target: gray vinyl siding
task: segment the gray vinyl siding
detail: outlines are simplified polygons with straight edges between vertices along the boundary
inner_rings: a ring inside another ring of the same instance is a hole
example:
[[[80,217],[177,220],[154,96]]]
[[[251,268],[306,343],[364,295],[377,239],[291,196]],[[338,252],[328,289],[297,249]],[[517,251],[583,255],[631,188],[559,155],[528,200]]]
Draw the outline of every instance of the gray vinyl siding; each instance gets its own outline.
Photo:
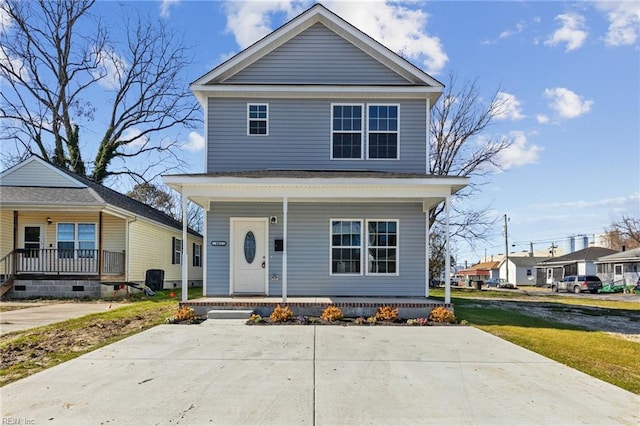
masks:
[[[420,203],[300,203],[290,202],[288,218],[288,296],[425,296],[425,217]],[[348,276],[330,275],[330,219],[363,219],[375,219],[394,219],[399,220],[398,275],[374,276],[364,274],[360,276]],[[217,240],[229,241],[230,217],[259,217],[278,216],[277,225],[269,225],[269,276],[278,275],[279,279],[269,281],[269,295],[274,296],[281,295],[282,279],[282,253],[274,251],[274,240],[282,237],[282,203],[225,203],[212,203],[207,216],[208,237],[210,241]],[[229,245],[222,247],[209,247],[207,252],[208,270],[207,296],[227,295],[229,288]]]
[[[225,81],[225,83],[292,84],[356,84],[360,85],[375,84],[411,84],[409,81],[325,27],[321,24],[316,24],[239,72]]]
[[[398,104],[400,108],[399,146],[400,150],[399,160],[331,160],[331,104],[336,102],[332,99],[276,99],[261,101],[253,99],[208,98],[208,153],[207,172],[214,172],[272,169],[341,170],[362,170],[425,173],[426,125],[426,102],[422,100],[372,100],[368,103],[387,104]],[[247,136],[247,103],[265,103],[269,103],[269,136]],[[367,103],[363,100],[341,100],[337,103]]]

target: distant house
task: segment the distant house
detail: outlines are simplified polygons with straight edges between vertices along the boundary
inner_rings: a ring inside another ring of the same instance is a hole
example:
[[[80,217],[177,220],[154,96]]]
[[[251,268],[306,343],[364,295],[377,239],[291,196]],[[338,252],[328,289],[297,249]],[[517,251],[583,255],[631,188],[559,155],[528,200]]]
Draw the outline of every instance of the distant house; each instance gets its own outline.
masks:
[[[596,260],[597,274],[603,282],[614,282],[618,284],[631,285],[638,283],[640,279],[640,248],[619,252],[601,257]]]
[[[568,275],[596,275],[596,266],[595,262],[601,257],[616,253],[616,251],[607,248],[599,247],[590,247],[562,256],[550,258],[535,265],[536,269],[540,270],[544,277],[544,283],[549,286],[555,281],[559,280]]]
[[[488,262],[482,262],[471,266],[471,267],[458,271],[457,275],[464,280],[459,283],[465,286],[473,286],[473,283],[479,281],[485,282],[490,278],[499,278],[499,266],[500,262],[496,261],[492,261]]]
[[[550,258],[548,257],[518,256],[510,256],[507,264],[506,258],[499,262],[499,277],[507,279],[507,267],[508,269],[508,281],[517,285],[517,286],[528,285],[544,285],[545,278],[544,271],[535,269],[535,266],[539,263]]]
[[[181,223],[164,213],[86,178],[54,165],[35,155],[0,173],[0,275],[2,279],[2,292],[13,298],[38,297],[98,297],[112,294],[125,282],[144,283],[148,270],[155,270],[155,279],[164,278],[160,285],[166,288],[178,287],[182,278],[182,252],[184,236]],[[202,236],[189,228],[186,243],[193,257],[188,260],[190,285],[202,285]]]

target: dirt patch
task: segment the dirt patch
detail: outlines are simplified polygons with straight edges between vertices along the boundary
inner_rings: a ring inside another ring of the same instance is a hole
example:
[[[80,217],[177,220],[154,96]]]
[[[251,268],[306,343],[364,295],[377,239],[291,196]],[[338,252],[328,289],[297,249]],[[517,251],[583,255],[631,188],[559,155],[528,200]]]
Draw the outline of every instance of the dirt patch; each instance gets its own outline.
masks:
[[[157,315],[152,312],[130,318],[107,320],[98,320],[85,327],[60,329],[51,327],[20,333],[18,339],[11,336],[2,336],[0,351],[0,370],[5,370],[20,363],[27,369],[38,371],[46,367],[55,360],[62,360],[71,358],[75,355],[86,352],[104,344],[108,343],[146,328],[157,322]],[[14,379],[13,374],[3,374],[0,379],[0,384],[8,383]]]
[[[636,310],[614,309],[553,303],[506,301],[502,300],[488,300],[487,303],[493,307],[511,310],[551,321],[559,322],[592,331],[602,331],[631,341],[640,342],[640,311]]]

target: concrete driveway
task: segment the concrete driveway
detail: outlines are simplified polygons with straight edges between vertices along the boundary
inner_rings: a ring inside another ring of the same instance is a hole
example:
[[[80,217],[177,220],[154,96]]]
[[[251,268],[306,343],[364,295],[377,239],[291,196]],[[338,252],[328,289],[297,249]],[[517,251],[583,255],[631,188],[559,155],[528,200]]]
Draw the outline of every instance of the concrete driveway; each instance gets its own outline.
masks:
[[[24,308],[0,312],[0,334],[16,331],[59,322],[93,313],[104,312],[112,307],[111,303],[97,302],[92,302],[84,303],[80,302],[54,303],[31,304],[28,302],[2,302],[0,305],[6,306],[10,305],[31,306]],[[113,305],[114,309],[120,305]]]
[[[1,388],[2,419],[21,419],[22,424],[99,425],[238,425],[267,424],[290,425],[402,425],[425,424],[450,425],[640,424],[640,397],[471,327],[355,327],[311,326],[246,326],[217,320],[197,325],[161,325],[58,366]]]

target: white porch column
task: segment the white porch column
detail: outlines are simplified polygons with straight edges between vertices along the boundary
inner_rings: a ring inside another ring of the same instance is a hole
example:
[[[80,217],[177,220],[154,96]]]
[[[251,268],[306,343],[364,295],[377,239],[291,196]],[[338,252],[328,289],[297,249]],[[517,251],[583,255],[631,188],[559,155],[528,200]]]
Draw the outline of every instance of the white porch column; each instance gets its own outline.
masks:
[[[188,211],[187,196],[181,191],[182,207],[182,223],[183,227],[182,231],[182,301],[186,302],[188,298],[188,268],[187,235],[188,237],[187,228],[187,209]]]
[[[287,300],[287,279],[288,261],[287,257],[288,235],[288,224],[287,226],[288,218],[288,198],[283,196],[283,243],[282,266],[282,299],[283,305]]]
[[[429,213],[428,209],[425,213],[425,297],[429,298],[430,285],[429,287],[430,281],[429,271],[430,261],[430,247],[429,240],[430,236],[429,229]]]
[[[450,303],[451,290],[450,269],[450,228],[450,196],[447,196],[445,200],[446,224],[445,263],[445,303]]]

